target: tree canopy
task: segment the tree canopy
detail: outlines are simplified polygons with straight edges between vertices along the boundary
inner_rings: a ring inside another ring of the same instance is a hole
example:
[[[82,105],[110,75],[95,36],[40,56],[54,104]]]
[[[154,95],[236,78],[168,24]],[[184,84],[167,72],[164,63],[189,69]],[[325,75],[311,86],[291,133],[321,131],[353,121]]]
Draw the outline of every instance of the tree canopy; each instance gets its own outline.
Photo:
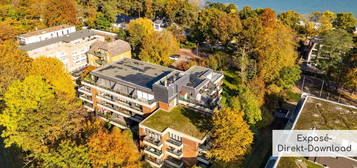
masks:
[[[208,156],[212,157],[220,161],[227,162],[233,161],[239,159],[239,157],[244,156],[248,152],[253,141],[253,134],[249,128],[249,126],[243,118],[244,114],[240,109],[223,108],[219,111],[215,111],[213,118],[213,123],[214,127],[212,137],[213,137],[212,148],[208,153]]]
[[[168,57],[176,53],[179,49],[179,44],[176,39],[171,32],[167,31],[162,31],[164,32],[156,32],[151,36],[145,39],[142,45],[142,46],[141,50],[139,54],[139,58],[144,61],[153,63],[167,66],[171,64],[172,60]]]
[[[141,163],[140,160],[139,153],[134,143],[130,137],[128,131],[119,131],[121,130],[109,132],[105,130],[99,130],[98,132],[91,136],[88,142],[89,152],[89,158],[91,162],[93,167],[99,167],[97,168],[104,167],[112,168],[118,166],[124,168],[135,168],[140,167]]]

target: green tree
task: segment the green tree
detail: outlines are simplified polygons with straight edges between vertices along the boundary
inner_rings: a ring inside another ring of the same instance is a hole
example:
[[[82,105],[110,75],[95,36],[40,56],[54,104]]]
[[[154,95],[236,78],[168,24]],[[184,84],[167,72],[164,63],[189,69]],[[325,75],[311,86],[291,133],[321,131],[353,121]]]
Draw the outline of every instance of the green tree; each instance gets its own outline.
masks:
[[[139,55],[139,58],[144,61],[153,63],[167,66],[171,64],[172,60],[168,57],[171,55],[175,54],[179,49],[179,44],[176,39],[171,32],[167,31],[162,31],[164,32],[156,32],[150,37],[152,38],[146,38],[143,42],[141,51]]]
[[[294,11],[290,10],[286,11],[288,12],[283,12],[278,15],[278,18],[283,24],[288,26],[297,31],[299,30],[299,22],[301,18],[302,18],[300,14]]]
[[[219,41],[226,45],[227,44],[242,30],[242,26],[240,20],[240,18],[235,14],[228,14],[216,8],[209,8],[202,11],[197,23],[194,27],[193,32],[192,30],[193,35],[197,41],[204,41],[202,40],[207,39],[209,40],[211,44],[216,44],[218,40]]]
[[[208,156],[224,162],[229,162],[238,159],[248,153],[249,150],[253,141],[253,132],[249,129],[249,125],[243,120],[244,113],[238,109],[224,108],[219,111],[214,112],[213,121],[214,128],[212,134],[213,141],[212,142],[212,149],[208,151]]]
[[[246,119],[249,124],[253,124],[253,125],[258,121],[262,120],[262,114],[258,100],[255,95],[251,92],[249,88],[245,86],[243,86],[240,90],[239,96],[239,100],[241,107],[240,109],[244,112],[245,116]]]
[[[257,17],[259,15],[249,6],[245,6],[239,13],[240,18],[243,20],[245,19]]]
[[[88,168],[92,167],[90,165],[88,153],[88,148],[82,145],[76,145],[76,143],[72,141],[68,140],[63,140],[56,149],[51,149],[48,153],[44,153],[41,158],[42,158],[44,163],[43,164],[44,167],[52,167],[71,168],[79,167],[82,168]]]
[[[0,125],[2,125],[6,128],[3,132],[1,136],[5,138],[5,143],[7,147],[15,144],[20,147],[25,151],[30,151],[36,158],[40,158],[42,153],[48,151],[50,147],[56,144],[59,139],[66,137],[77,137],[81,131],[81,126],[85,120],[85,111],[78,102],[68,101],[67,98],[62,98],[57,96],[52,86],[40,76],[28,76],[22,81],[18,80],[13,82],[5,94],[4,99],[6,107],[1,115],[0,113]]]
[[[347,57],[349,52],[352,48],[353,46],[353,42],[352,35],[344,30],[338,29],[334,30],[331,30],[326,32],[321,35],[320,49],[320,53],[316,61],[318,67],[322,70],[327,72],[329,76],[333,73],[338,71],[342,68],[341,66],[343,62],[343,60]]]
[[[352,13],[338,13],[335,20],[334,20],[333,24],[335,28],[339,29],[343,29],[348,32],[352,33],[355,29],[356,23],[357,25],[357,21],[356,19]]]
[[[143,40],[144,42],[146,38],[150,36],[154,33],[153,23],[151,20],[142,18],[137,18],[139,19],[133,20],[131,21],[128,26],[128,30],[130,38],[129,41],[135,53],[137,54],[140,52],[140,48],[142,47]]]
[[[276,79],[276,82],[274,82],[277,86],[283,89],[290,89],[295,86],[296,81],[298,81],[299,80],[301,76],[300,77],[301,72],[300,67],[297,65],[290,67],[286,67],[282,69],[280,73],[280,77]]]
[[[108,17],[101,12],[97,12],[96,15],[95,26],[97,29],[104,30],[109,30],[110,26],[111,28],[111,23],[112,23]]]

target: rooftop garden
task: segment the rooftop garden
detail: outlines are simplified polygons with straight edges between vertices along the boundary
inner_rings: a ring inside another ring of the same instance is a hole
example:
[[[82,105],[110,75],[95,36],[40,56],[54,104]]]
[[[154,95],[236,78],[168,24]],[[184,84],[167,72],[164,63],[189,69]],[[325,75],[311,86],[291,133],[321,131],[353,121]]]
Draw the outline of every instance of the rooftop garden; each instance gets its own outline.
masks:
[[[183,133],[199,139],[204,138],[209,131],[211,127],[210,116],[206,115],[181,106],[178,106],[168,112],[163,110],[159,110],[147,118],[143,123],[144,126],[149,127],[158,131],[162,133],[165,129],[170,128]]]
[[[314,129],[312,128],[319,129],[341,129],[345,130],[346,129],[350,130],[357,129],[357,109],[350,107],[341,105],[318,99],[311,97],[309,97],[302,110],[300,116],[294,129]]]
[[[302,167],[311,168],[323,168],[323,166],[312,162],[304,158],[286,157],[282,157],[280,160],[278,165],[277,168],[288,168],[286,167],[293,168],[298,168]]]

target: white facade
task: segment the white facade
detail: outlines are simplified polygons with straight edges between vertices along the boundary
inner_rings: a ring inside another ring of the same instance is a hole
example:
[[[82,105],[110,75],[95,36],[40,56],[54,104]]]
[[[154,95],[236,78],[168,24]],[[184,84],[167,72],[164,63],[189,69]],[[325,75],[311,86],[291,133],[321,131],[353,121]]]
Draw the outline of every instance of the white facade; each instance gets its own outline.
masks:
[[[89,50],[90,49],[90,45],[98,40],[101,41],[105,41],[104,37],[95,35],[94,37],[88,37],[69,42],[70,43],[64,42],[60,42],[52,44],[39,48],[29,51],[27,51],[28,55],[32,58],[36,58],[41,56],[52,57],[58,58],[65,66],[68,71],[71,72],[78,70],[85,67],[88,63],[86,54]]]
[[[24,45],[42,41],[54,38],[63,36],[71,33],[76,32],[76,30],[75,26],[64,26],[63,28],[57,27],[51,29],[51,28],[40,30],[30,33],[18,36],[19,41],[21,45]],[[32,34],[34,35],[31,35]]]

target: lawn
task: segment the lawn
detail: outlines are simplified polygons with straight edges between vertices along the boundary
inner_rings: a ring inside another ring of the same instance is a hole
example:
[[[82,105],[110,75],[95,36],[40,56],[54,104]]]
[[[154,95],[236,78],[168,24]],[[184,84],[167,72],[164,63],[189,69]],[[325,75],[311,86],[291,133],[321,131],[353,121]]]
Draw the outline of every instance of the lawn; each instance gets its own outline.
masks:
[[[186,108],[181,106],[178,106],[168,112],[163,110],[159,110],[147,118],[142,124],[147,127],[154,129],[162,133],[165,129],[170,128],[175,130],[186,134],[196,138],[200,139],[204,138],[211,128],[210,123],[210,117],[207,115]]]

